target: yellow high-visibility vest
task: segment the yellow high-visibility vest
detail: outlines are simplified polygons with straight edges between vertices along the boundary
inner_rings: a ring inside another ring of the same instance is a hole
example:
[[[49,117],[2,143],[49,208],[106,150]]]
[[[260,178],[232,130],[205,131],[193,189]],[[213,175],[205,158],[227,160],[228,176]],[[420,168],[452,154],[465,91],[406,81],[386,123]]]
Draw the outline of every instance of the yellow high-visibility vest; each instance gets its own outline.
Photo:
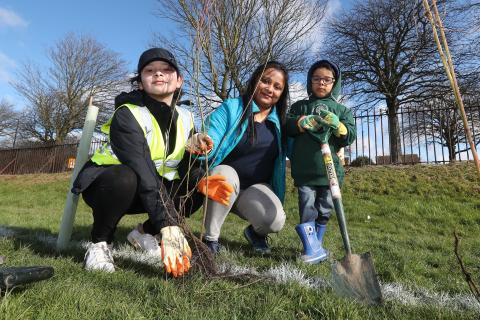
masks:
[[[179,107],[175,107],[179,115],[176,124],[176,136],[175,147],[172,153],[166,155],[166,147],[160,127],[153,115],[149,112],[147,107],[139,106],[131,104],[125,104],[120,107],[126,107],[130,110],[143,131],[149,147],[150,148],[151,158],[154,163],[158,173],[163,177],[169,180],[179,179],[177,168],[185,153],[185,146],[190,132],[194,127],[192,114],[185,109]],[[95,163],[99,165],[109,165],[121,163],[112,150],[110,140],[97,149],[91,159]],[[101,131],[109,136],[112,117],[101,127]]]

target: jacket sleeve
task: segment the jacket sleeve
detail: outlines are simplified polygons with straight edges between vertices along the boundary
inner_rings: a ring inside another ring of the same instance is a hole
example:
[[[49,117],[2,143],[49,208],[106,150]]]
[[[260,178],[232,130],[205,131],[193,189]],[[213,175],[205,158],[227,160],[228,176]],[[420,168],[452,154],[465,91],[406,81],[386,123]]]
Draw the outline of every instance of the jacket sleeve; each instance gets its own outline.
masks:
[[[148,214],[153,226],[159,232],[162,227],[166,226],[166,209],[160,198],[159,190],[161,182],[150,154],[150,150],[141,128],[128,108],[122,107],[116,111],[113,117],[110,129],[110,141],[112,149],[122,164],[129,166],[137,175],[139,181],[138,186],[138,193],[144,207]]]
[[[347,130],[347,136],[336,137],[332,134],[331,140],[337,148],[341,148],[347,146],[351,144],[355,141],[356,137],[356,125],[354,120],[353,115],[350,109],[342,105],[343,109],[339,116],[339,120],[346,126]]]
[[[301,115],[302,115],[300,105],[298,102],[292,105],[288,113],[287,112],[286,126],[286,130],[287,136],[291,136],[292,137],[297,135],[301,133],[297,125],[298,119]]]
[[[226,135],[231,133],[227,131],[233,126],[230,126],[230,119],[228,109],[228,100],[224,102],[207,117],[206,122],[206,128],[208,135],[212,138],[214,145],[213,149],[208,155],[208,159],[211,160],[215,158],[218,152],[222,146],[221,145]],[[239,121],[239,119],[236,120]]]
[[[187,177],[189,186],[196,184],[200,178],[202,178],[205,173],[201,166],[201,162],[196,155],[194,155],[185,150],[184,155],[177,168],[179,176],[183,179],[183,177]],[[192,128],[189,135],[189,138],[193,136],[196,132],[195,128]]]

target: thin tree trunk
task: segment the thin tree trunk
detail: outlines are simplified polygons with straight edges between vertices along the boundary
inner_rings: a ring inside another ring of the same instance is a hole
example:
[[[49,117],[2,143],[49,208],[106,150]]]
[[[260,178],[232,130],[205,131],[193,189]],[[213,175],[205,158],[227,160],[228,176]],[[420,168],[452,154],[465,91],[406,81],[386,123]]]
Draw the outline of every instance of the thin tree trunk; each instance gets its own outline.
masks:
[[[447,141],[447,145],[449,156],[449,160],[450,162],[455,161],[456,151],[455,140],[451,139],[448,139]]]
[[[390,154],[390,159],[392,164],[399,163],[399,159],[401,154],[401,150],[400,131],[398,118],[396,112],[398,108],[396,103],[392,101],[387,101],[388,115],[389,132]]]

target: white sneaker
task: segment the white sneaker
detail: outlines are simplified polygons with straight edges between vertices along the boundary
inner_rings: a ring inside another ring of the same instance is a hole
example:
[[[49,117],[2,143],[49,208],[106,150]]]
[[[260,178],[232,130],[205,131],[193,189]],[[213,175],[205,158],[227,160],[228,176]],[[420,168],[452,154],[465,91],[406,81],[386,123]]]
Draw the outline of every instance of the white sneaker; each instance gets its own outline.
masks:
[[[151,255],[156,256],[161,256],[161,250],[157,239],[153,236],[149,234],[142,234],[135,228],[128,234],[127,239],[136,249],[144,251]]]
[[[84,262],[84,268],[90,271],[99,270],[107,272],[113,272],[115,271],[113,258],[111,249],[111,245],[107,245],[107,244],[104,240],[103,242],[91,243],[85,255]]]

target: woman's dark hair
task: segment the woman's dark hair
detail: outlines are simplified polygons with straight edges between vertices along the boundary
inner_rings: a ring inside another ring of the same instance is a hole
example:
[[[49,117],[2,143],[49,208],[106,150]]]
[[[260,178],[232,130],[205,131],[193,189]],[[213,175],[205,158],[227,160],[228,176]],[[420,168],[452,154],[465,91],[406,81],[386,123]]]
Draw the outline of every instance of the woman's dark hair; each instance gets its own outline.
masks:
[[[282,72],[285,80],[283,92],[275,105],[278,116],[280,120],[281,128],[281,141],[284,146],[286,143],[286,117],[289,100],[289,80],[287,68],[282,63],[275,61],[270,61],[265,64],[261,64],[255,69],[247,83],[246,89],[242,95],[242,100],[244,111],[240,123],[244,123],[244,121],[248,121],[247,129],[247,133],[254,141],[254,134],[253,130],[254,126],[254,116],[252,110],[252,103],[254,94],[260,80],[265,71],[269,69],[275,69]]]
[[[141,81],[141,75],[139,74],[135,74],[135,76],[131,77],[129,80],[130,83],[133,90],[135,90],[139,89],[139,84]]]

